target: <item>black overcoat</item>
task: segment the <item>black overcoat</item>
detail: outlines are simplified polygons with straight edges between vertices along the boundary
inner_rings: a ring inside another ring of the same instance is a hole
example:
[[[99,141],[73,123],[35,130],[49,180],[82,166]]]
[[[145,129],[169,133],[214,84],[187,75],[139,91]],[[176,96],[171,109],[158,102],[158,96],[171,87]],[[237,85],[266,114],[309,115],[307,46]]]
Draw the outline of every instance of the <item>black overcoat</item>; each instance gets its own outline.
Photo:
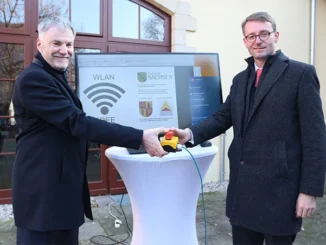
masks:
[[[256,231],[274,235],[290,235],[298,232],[301,228],[302,219],[295,217],[296,202],[299,192],[313,196],[323,196],[325,176],[326,150],[326,141],[325,126],[321,100],[319,92],[320,87],[315,68],[310,65],[288,59],[282,52],[278,51],[275,55],[270,56],[264,65],[263,72],[259,85],[255,92],[255,99],[250,112],[250,95],[255,72],[253,57],[247,59],[248,67],[234,77],[229,96],[218,112],[202,123],[191,127],[194,135],[195,145],[201,142],[212,138],[224,132],[232,126],[234,136],[228,152],[230,163],[230,173],[227,194],[226,213],[232,224],[242,226]]]
[[[81,103],[65,79],[64,73],[53,69],[39,53],[36,57],[40,62],[33,63],[20,74],[14,85],[13,100],[16,121],[19,132],[17,139],[16,154],[13,169],[13,175],[12,196],[14,215],[16,226],[38,231],[43,231],[72,229],[80,226],[84,221],[84,214],[92,220],[88,185],[86,175],[87,149],[87,141],[91,141],[109,145],[121,146],[138,149],[141,143],[143,131],[132,128],[108,123],[102,120],[87,116],[83,112]]]

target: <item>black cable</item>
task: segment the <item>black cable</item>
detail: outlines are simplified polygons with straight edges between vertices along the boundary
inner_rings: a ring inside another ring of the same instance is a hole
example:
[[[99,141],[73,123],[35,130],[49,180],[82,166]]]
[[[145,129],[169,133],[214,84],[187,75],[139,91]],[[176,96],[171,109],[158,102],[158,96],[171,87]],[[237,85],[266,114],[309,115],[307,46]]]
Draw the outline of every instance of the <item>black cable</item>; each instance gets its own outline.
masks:
[[[124,240],[120,241],[116,240],[113,238],[109,236],[99,235],[91,237],[90,241],[94,244],[99,245],[112,245],[121,244],[125,245],[124,241],[125,242],[130,236],[130,234],[128,231],[128,235]],[[105,240],[109,239],[115,243],[100,243],[93,240],[97,238],[100,239],[107,239]],[[127,228],[125,227],[127,226],[121,225],[124,226],[126,229],[127,231]]]
[[[126,226],[122,225],[123,226],[124,226],[127,231],[128,235],[124,240],[120,241],[114,239],[109,236],[98,235],[96,236],[91,237],[90,241],[94,244],[99,245],[111,245],[122,244],[126,244],[124,243],[131,235],[132,237],[132,232],[130,228],[129,227],[126,216],[122,207],[122,203],[124,195],[124,192],[120,201],[120,207],[122,211],[126,222]],[[96,242],[93,240],[97,238],[108,239],[109,239],[115,243],[102,243]],[[126,188],[125,191],[126,193]]]
[[[120,201],[120,207],[123,213],[125,219],[126,225],[132,237],[132,232],[130,228],[129,227],[127,219],[124,211],[122,207],[122,203],[124,195],[127,190],[125,187],[125,192],[123,192],[122,197]]]

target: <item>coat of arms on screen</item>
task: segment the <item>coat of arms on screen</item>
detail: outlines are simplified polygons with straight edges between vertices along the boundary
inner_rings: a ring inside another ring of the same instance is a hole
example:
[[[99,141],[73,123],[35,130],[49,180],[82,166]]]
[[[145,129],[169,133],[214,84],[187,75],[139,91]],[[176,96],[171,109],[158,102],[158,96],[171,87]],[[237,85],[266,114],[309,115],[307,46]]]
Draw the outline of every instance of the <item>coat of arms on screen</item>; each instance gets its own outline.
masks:
[[[140,114],[144,117],[148,117],[152,114],[153,110],[152,101],[139,101],[139,110]]]
[[[147,78],[147,72],[138,72],[137,74],[137,78],[139,82],[146,82]]]
[[[161,105],[161,110],[160,112],[161,116],[169,116],[173,114],[172,111],[172,110],[168,102],[166,101],[165,100],[162,106]]]

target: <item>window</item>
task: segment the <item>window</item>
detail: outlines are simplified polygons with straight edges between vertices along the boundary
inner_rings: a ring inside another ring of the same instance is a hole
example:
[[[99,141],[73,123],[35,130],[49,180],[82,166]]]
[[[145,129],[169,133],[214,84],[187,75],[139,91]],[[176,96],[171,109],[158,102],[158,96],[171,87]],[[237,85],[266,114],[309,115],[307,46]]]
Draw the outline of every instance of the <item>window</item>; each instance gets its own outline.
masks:
[[[92,0],[91,2],[88,0],[39,0],[39,4],[38,8],[39,12],[39,19],[50,15],[61,16],[70,19],[76,31],[76,32],[85,33],[100,34],[100,0]]]
[[[164,41],[164,19],[150,11],[145,8],[141,8],[140,14],[141,28],[141,34],[140,38],[144,40]]]
[[[130,38],[138,39],[139,38],[139,34],[138,30],[139,28],[138,17],[138,10],[139,6],[136,4],[127,0],[113,0],[113,17],[112,22],[113,28],[113,36],[115,37]]]
[[[15,124],[13,108],[11,100],[15,78],[23,71],[24,63],[24,46],[19,44],[4,43],[0,43],[0,114],[0,189],[6,189],[11,188],[11,176],[14,159],[16,141],[15,143],[15,138],[18,132]]]
[[[63,0],[39,0],[39,9],[38,7],[39,15],[39,20],[45,17],[53,15],[56,16],[61,16],[65,18],[69,18],[69,1]]]
[[[24,1],[22,0],[0,0],[0,28],[10,28],[23,29],[24,27],[25,22],[24,5]]]
[[[161,42],[165,40],[164,31],[165,21],[163,18],[149,10],[133,2],[126,0],[113,0],[113,11],[112,28],[113,30],[112,37],[128,38],[146,40],[159,41]],[[125,17],[128,16],[128,18]]]
[[[71,2],[72,6],[71,13],[71,21],[77,32],[84,33],[101,34],[100,25],[100,1],[98,0],[94,0],[90,1],[88,0],[72,0]]]

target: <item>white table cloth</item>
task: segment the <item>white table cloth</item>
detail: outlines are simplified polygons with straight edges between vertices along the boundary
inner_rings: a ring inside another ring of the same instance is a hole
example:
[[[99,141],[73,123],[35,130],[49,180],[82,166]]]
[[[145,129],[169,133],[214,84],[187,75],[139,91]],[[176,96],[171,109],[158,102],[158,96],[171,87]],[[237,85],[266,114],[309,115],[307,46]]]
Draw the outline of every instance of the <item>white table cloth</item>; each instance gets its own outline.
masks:
[[[200,179],[198,172],[192,158],[188,152],[184,149],[180,152],[170,153],[162,158],[155,157],[151,157],[147,154],[130,155],[126,148],[116,147],[112,147],[106,150],[105,154],[117,169],[127,188],[131,203],[133,215],[133,235],[131,245],[198,245],[196,226],[196,207],[199,194],[201,190]],[[203,180],[217,151],[217,146],[205,147],[199,147],[187,148],[192,154],[196,161]]]

